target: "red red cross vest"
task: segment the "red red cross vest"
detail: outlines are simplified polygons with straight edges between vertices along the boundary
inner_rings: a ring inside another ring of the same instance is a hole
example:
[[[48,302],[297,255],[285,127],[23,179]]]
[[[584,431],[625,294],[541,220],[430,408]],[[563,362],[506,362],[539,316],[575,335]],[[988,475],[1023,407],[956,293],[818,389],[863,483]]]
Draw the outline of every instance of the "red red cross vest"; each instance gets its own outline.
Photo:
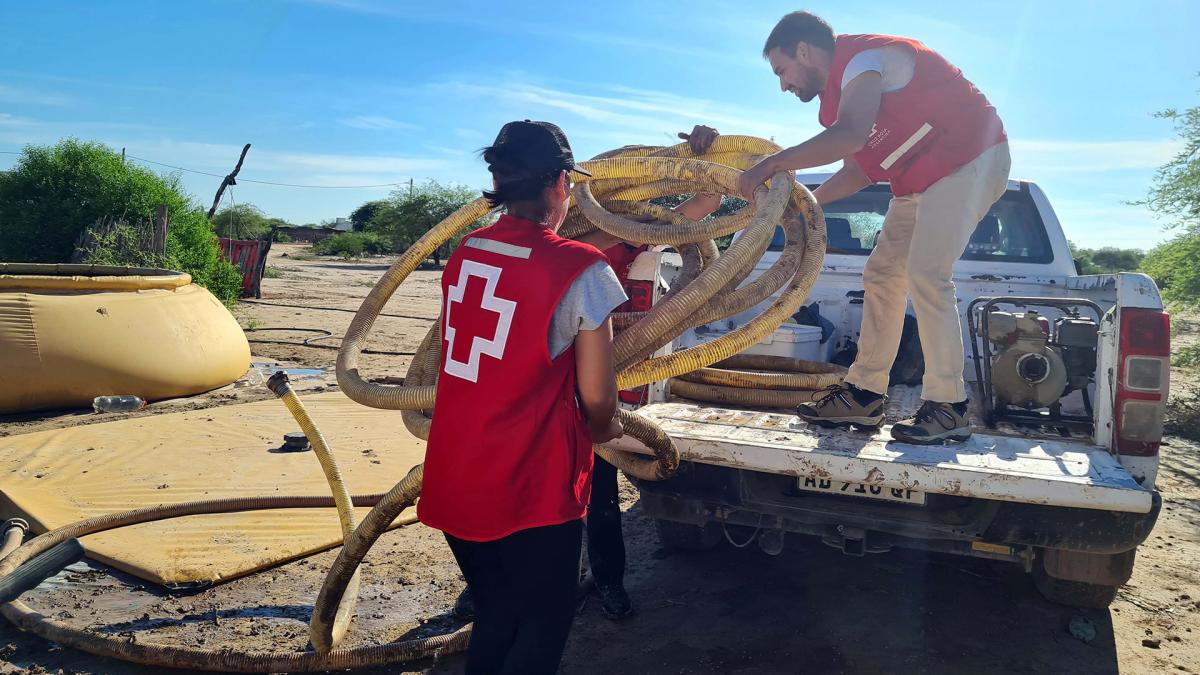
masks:
[[[422,523],[468,541],[492,541],[523,529],[559,524],[584,517],[589,499],[593,457],[587,425],[577,402],[574,346],[551,361],[548,344],[548,328],[559,302],[579,274],[603,256],[593,247],[561,238],[539,224],[505,215],[494,225],[471,233],[455,250],[442,274],[442,357],[433,420],[428,443],[418,515]]]
[[[628,295],[631,290],[628,286],[628,277],[631,266],[637,257],[643,252],[649,249],[648,245],[635,245],[624,243],[619,243],[603,251],[604,255]],[[637,311],[633,309],[633,299],[631,295],[629,300],[612,311],[616,312]]]
[[[922,192],[934,183],[973,160],[985,151],[1007,139],[1001,120],[985,96],[954,66],[937,53],[915,40],[885,35],[841,35],[836,38],[831,69],[821,100],[818,120],[826,129],[836,123],[843,75],[850,59],[861,51],[899,44],[910,46],[917,55],[912,81],[898,91],[884,93],[875,124],[865,146],[852,157],[873,181],[890,181],[894,195],[901,196]]]

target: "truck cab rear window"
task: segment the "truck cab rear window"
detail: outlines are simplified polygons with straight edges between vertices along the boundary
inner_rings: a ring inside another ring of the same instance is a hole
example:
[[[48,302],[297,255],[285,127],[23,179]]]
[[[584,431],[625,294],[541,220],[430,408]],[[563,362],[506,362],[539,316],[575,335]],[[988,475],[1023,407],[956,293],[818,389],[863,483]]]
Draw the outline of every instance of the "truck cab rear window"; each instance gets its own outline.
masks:
[[[1037,263],[1050,263],[1053,256],[1043,223],[1029,194],[1022,190],[1008,190],[979,222],[962,256],[961,260]],[[876,185],[825,207],[828,254],[868,255],[876,245],[892,195],[888,186]],[[780,251],[784,243],[783,228],[777,228],[769,250]]]

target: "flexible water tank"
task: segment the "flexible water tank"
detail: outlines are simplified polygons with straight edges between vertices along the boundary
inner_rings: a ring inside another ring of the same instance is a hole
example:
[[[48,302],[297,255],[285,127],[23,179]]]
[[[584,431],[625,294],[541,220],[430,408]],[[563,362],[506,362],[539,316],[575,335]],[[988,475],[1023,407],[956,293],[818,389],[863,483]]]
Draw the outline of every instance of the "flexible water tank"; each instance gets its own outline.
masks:
[[[205,289],[192,283],[189,275],[168,270],[82,265],[0,263],[0,413],[89,406],[95,396],[133,394],[149,401],[192,395],[227,385],[245,373],[249,365],[249,346],[241,329],[226,307]]]

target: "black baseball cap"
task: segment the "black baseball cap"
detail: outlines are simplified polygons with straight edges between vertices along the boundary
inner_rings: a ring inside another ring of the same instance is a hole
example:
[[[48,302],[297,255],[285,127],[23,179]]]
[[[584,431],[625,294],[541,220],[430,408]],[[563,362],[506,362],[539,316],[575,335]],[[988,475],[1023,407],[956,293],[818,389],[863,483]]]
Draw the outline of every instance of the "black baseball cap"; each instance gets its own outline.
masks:
[[[573,154],[565,135],[557,125],[542,121],[523,120],[507,123],[501,129],[492,147],[492,151],[533,173],[548,173],[560,170],[570,170],[589,177],[593,174],[576,165]]]

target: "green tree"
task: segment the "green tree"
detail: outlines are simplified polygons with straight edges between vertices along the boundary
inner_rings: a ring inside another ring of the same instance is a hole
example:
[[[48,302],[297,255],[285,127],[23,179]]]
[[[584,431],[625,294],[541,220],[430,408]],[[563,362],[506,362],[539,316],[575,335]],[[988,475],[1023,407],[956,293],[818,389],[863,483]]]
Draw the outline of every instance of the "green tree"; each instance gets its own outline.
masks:
[[[387,202],[384,200],[373,200],[365,203],[354,210],[350,215],[350,219],[353,225],[353,230],[357,232],[365,231],[367,225],[374,217],[380,207]]]
[[[219,246],[204,211],[183,191],[178,174],[159,175],[123,161],[120,155],[102,144],[67,138],[52,147],[26,146],[13,171],[0,174],[0,261],[62,263],[70,260],[75,242],[82,230],[102,217],[111,216],[133,221],[151,219],[159,205],[167,205],[171,220],[165,259],[173,268],[186,272],[228,304],[237,300],[241,279],[236,269],[221,259]]]
[[[1138,249],[1124,249],[1112,247],[1105,247],[1097,249],[1080,248],[1072,242],[1068,242],[1070,249],[1075,260],[1079,262],[1081,273],[1086,275],[1091,274],[1107,274],[1121,272],[1135,271],[1139,269],[1147,253]]]
[[[1142,202],[1159,216],[1171,219],[1168,227],[1183,230],[1173,238],[1150,251],[1142,264],[1142,270],[1151,276],[1162,289],[1165,300],[1179,307],[1200,308],[1200,105],[1183,111],[1169,110],[1159,113],[1158,117],[1173,120],[1177,134],[1183,142],[1183,148],[1166,164],[1157,171],[1147,199]]]
[[[1166,164],[1157,171],[1147,199],[1142,202],[1157,214],[1174,219],[1167,227],[1181,227],[1195,231],[1200,228],[1200,105],[1183,111],[1172,109],[1157,113],[1157,117],[1172,120],[1178,137],[1183,141],[1183,148]]]
[[[1097,267],[1107,272],[1117,272],[1136,271],[1145,257],[1145,252],[1137,249],[1123,249],[1112,247],[1105,247],[1095,250],[1092,254],[1092,258]]]
[[[378,206],[366,229],[387,238],[396,251],[407,249],[435,225],[478,196],[474,190],[462,185],[446,185],[430,180],[423,185],[417,186],[410,192],[407,188],[394,191],[388,199]],[[459,233],[433,253],[433,258],[437,264],[452,251],[467,232],[482,225],[481,221]]]
[[[216,234],[221,237],[237,239],[257,239],[271,230],[271,223],[257,206],[250,203],[240,203],[222,208],[214,216],[212,221]]]
[[[1200,308],[1200,233],[1192,228],[1153,249],[1148,254],[1142,264],[1142,271],[1152,277],[1162,290],[1164,298],[1170,303],[1181,308]]]

